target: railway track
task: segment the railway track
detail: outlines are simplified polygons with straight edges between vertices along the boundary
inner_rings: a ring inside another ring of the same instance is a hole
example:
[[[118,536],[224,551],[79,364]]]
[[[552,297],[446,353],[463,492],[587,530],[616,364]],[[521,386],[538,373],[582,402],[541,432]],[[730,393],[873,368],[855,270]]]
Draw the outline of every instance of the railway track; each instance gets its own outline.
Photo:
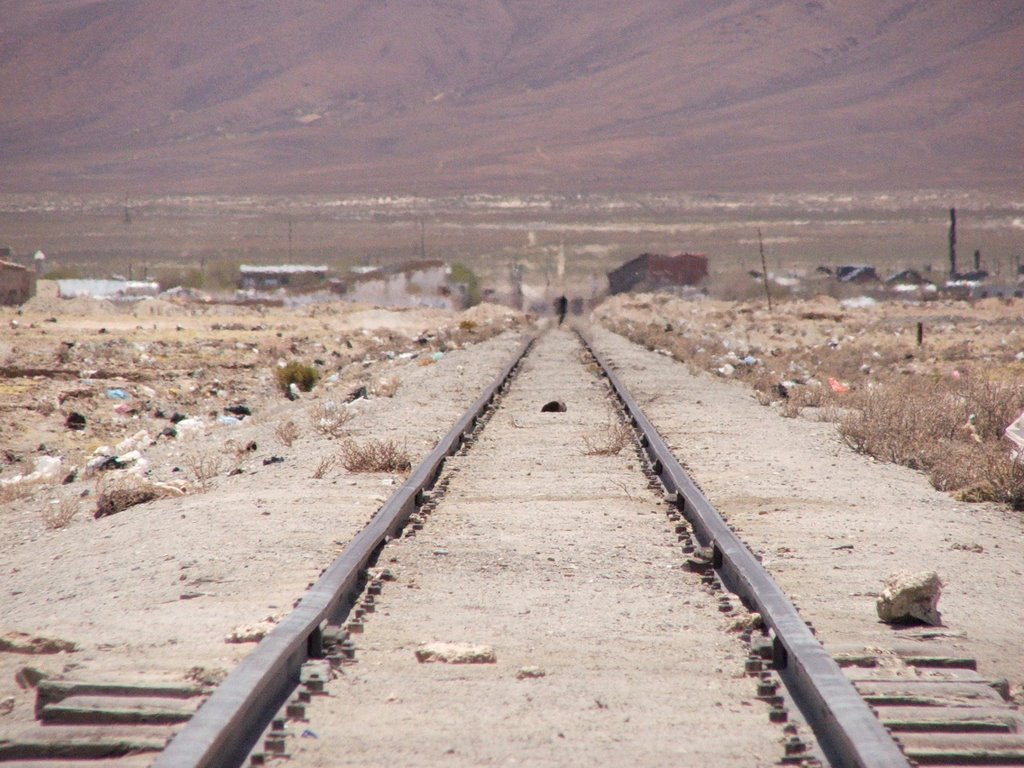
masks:
[[[155,760],[156,766],[267,764],[286,754],[291,766],[519,762],[557,765],[595,763],[770,765],[775,764],[893,766],[919,764],[1024,765],[1023,722],[996,686],[977,675],[970,660],[926,646],[847,648],[830,656],[792,605],[683,471],[608,362],[566,331],[553,331],[523,348],[288,616],[212,694],[196,686],[110,686],[70,681],[43,682],[39,690],[39,732],[82,729],[78,743],[47,738],[0,745],[0,759],[65,762],[75,757],[110,760],[112,765],[149,765],[172,731],[178,734]],[[629,446],[617,454],[605,445],[621,419],[636,427]],[[430,663],[430,654],[462,654],[469,663]]]

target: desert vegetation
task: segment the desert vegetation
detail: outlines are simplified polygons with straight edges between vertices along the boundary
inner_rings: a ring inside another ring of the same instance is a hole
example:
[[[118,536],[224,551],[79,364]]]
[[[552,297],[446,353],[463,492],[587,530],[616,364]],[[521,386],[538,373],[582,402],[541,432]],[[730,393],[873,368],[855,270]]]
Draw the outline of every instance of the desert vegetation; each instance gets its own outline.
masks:
[[[346,470],[353,472],[407,472],[411,467],[411,457],[408,450],[393,440],[370,439],[360,443],[350,439],[342,445],[341,461]]]
[[[658,295],[615,299],[597,313],[607,327],[648,348],[690,364],[691,368],[748,383],[761,403],[788,417],[803,415],[835,422],[842,438],[853,449],[883,461],[898,463],[925,472],[935,487],[966,501],[994,501],[1024,510],[1024,461],[1011,455],[1011,444],[1004,437],[1005,428],[1024,411],[1024,336],[1012,304],[993,298],[974,304],[950,301],[921,305],[879,304],[857,311],[829,298],[784,302],[770,313],[758,302],[686,302]],[[922,330],[922,342],[917,341],[918,323]]]

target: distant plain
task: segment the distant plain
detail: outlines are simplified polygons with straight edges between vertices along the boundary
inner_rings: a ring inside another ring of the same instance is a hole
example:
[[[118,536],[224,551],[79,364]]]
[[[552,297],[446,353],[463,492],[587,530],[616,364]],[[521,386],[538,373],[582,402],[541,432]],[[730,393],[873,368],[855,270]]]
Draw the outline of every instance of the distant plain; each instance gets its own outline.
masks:
[[[238,263],[322,263],[341,274],[354,265],[389,265],[423,257],[467,264],[480,275],[485,287],[505,288],[512,265],[521,266],[526,283],[560,290],[567,285],[583,296],[603,289],[603,274],[642,252],[697,252],[709,256],[712,293],[733,286],[747,271],[760,269],[758,232],[762,237],[770,273],[809,273],[817,267],[853,263],[873,264],[883,277],[906,267],[932,273],[936,281],[948,271],[949,208],[958,208],[958,263],[963,271],[972,267],[975,249],[980,251],[982,264],[997,280],[1011,281],[1024,254],[1024,197],[975,192],[924,192],[795,194],[473,195],[437,197],[395,196],[162,196],[140,197],[43,195],[0,195],[0,243],[23,255],[43,250],[48,271],[67,276],[124,276],[166,280],[178,275],[213,291],[230,287]]]

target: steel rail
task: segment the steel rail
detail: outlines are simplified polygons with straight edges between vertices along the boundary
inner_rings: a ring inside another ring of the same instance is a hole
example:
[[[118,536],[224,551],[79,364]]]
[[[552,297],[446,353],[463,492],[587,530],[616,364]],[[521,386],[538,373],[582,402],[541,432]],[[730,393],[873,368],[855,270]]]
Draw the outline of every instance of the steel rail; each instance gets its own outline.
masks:
[[[537,337],[531,335],[499,374],[402,485],[379,510],[365,528],[356,535],[291,612],[231,672],[154,762],[154,768],[222,768],[241,765],[261,734],[299,682],[300,668],[308,658],[319,658],[323,623],[342,620],[360,587],[360,576],[389,538],[395,535],[422,501],[422,494],[435,484],[446,458],[457,452],[482,415],[516,369]]]
[[[655,472],[691,526],[700,544],[712,548],[712,566],[725,586],[740,597],[746,606],[760,613],[773,635],[773,656],[776,670],[813,731],[824,753],[834,765],[864,768],[909,768],[910,763],[838,665],[813,634],[785,594],[692,481],[606,359],[597,351],[588,337],[577,329],[586,346],[602,369],[641,436],[640,440]]]

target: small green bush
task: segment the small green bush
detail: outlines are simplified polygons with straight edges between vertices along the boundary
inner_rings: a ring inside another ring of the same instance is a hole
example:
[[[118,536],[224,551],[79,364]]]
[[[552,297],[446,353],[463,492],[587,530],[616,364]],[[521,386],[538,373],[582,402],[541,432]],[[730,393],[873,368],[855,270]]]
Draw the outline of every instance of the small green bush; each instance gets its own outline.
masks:
[[[300,391],[309,392],[320,378],[319,372],[313,367],[293,360],[284,366],[275,369],[275,376],[279,387],[284,394],[289,394],[291,383],[295,384]]]

